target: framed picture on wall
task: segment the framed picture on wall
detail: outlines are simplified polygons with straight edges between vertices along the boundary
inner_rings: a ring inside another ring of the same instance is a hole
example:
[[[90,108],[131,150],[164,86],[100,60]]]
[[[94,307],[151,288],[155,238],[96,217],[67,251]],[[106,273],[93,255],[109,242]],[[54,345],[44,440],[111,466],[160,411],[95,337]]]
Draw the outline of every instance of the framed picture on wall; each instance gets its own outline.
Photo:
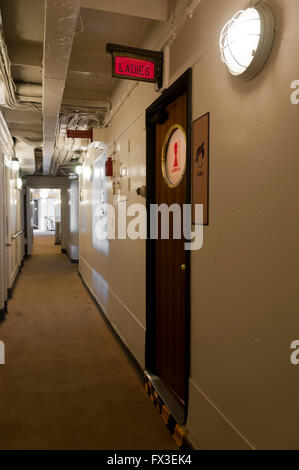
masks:
[[[195,204],[203,204],[203,225],[209,225],[209,139],[210,117],[210,113],[208,113],[193,122],[192,126],[193,138],[192,163],[192,204],[193,208],[192,221],[195,226]]]

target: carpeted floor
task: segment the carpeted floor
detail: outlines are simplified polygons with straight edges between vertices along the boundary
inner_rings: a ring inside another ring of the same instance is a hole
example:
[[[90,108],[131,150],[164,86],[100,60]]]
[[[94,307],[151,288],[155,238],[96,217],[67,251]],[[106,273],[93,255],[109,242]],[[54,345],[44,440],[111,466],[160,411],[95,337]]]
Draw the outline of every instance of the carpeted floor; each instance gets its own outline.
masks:
[[[34,254],[26,261],[18,280],[9,308],[7,319],[0,327],[0,340],[4,341],[6,349],[6,365],[0,365],[0,449],[176,449],[171,436],[144,391],[141,383],[83,285],[78,275],[78,267],[71,264],[66,255],[60,254],[60,247],[54,247],[53,237],[40,236],[35,239]]]

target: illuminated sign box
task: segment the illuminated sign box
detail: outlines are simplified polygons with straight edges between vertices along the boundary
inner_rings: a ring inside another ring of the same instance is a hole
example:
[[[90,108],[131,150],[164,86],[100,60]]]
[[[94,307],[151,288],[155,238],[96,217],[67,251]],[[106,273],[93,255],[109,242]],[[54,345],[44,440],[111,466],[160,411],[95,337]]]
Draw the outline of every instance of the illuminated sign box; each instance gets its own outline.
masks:
[[[163,52],[151,51],[152,50],[134,48],[115,44],[107,44],[106,51],[112,55],[112,76],[118,78],[155,83],[157,83],[159,88],[161,88],[162,84]]]
[[[74,138],[86,139],[90,139],[92,142],[93,138],[93,133],[92,128],[89,130],[82,130],[74,129],[76,130],[68,129],[67,130],[67,138],[71,138],[76,139]]]

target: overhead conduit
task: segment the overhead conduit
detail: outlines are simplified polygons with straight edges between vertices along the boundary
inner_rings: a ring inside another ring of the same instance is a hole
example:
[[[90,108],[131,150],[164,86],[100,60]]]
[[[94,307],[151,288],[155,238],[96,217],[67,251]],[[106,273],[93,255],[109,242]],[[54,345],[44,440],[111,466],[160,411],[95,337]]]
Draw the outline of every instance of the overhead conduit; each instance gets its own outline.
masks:
[[[28,101],[36,103],[41,103],[42,101],[42,85],[38,84],[30,83],[17,83],[19,82],[15,83],[16,93],[20,102],[28,102]]]
[[[55,141],[56,134],[58,127],[59,117],[67,75],[69,61],[72,48],[73,40],[76,29],[77,19],[80,6],[80,0],[45,0],[45,27],[44,34],[43,73],[43,129],[44,151],[44,158],[43,167],[44,175],[48,175],[50,171],[52,157],[54,153]]]
[[[75,116],[79,111],[85,114],[89,113],[91,114],[100,113],[105,114],[109,111],[111,106],[108,101],[98,100],[90,100],[71,98],[63,98],[62,103],[62,114],[68,114],[70,113]],[[42,103],[42,99],[43,87],[41,84],[29,83],[15,82],[15,89],[17,97],[21,102],[27,102]]]
[[[0,13],[0,105],[9,109],[30,110],[41,112],[43,99],[43,84],[23,83],[14,82],[11,72],[11,63],[8,54],[3,32],[1,10]],[[88,117],[90,122],[96,122],[98,126],[102,125],[103,118],[109,113],[111,105],[108,101],[97,101],[72,99],[68,98],[63,100],[57,104],[54,120],[59,114],[66,115],[71,122],[72,127],[81,125],[81,120],[83,115],[86,125],[86,120]],[[76,12],[70,11],[73,4],[78,10],[78,1],[68,0],[62,6],[60,2],[62,20],[64,27],[67,23],[71,30],[74,26],[74,22],[76,17]],[[18,140],[32,148],[43,147],[43,143],[28,141],[21,136],[17,136]],[[51,57],[55,74],[57,71],[54,66],[57,65],[55,54],[51,56],[51,51],[48,47],[46,57]],[[47,0],[48,14],[57,4],[56,0]],[[59,168],[60,160],[56,155],[54,167],[56,175]],[[68,51],[65,49],[60,52],[69,54],[72,41],[66,40]],[[61,91],[63,92],[65,82],[62,80],[57,82],[61,87]],[[50,64],[48,59],[46,66],[47,66],[47,73],[51,76]],[[48,109],[44,108],[44,118],[49,119]],[[51,17],[50,27],[48,21],[48,27],[56,29]],[[60,27],[58,29],[63,39],[65,31]],[[52,82],[50,78],[47,82],[46,92]],[[71,22],[67,14],[72,13]],[[65,79],[65,62],[63,65],[64,70],[63,74]],[[49,155],[46,167],[49,168]],[[78,110],[80,110],[80,119],[78,119]],[[54,128],[54,143],[55,141],[55,134],[56,128]],[[49,107],[53,104],[50,99]],[[55,88],[55,77],[53,83]],[[52,46],[55,47],[55,40]],[[57,126],[58,134],[59,130]]]
[[[12,109],[16,109],[16,108],[25,110],[32,109],[40,111],[40,110],[34,102],[31,102],[30,96],[28,96],[27,104],[22,104],[20,100],[16,94],[16,87],[13,80],[11,73],[11,65],[7,51],[7,47],[5,43],[2,25],[2,16],[0,10],[0,73],[2,81],[2,90],[0,104],[5,107]]]

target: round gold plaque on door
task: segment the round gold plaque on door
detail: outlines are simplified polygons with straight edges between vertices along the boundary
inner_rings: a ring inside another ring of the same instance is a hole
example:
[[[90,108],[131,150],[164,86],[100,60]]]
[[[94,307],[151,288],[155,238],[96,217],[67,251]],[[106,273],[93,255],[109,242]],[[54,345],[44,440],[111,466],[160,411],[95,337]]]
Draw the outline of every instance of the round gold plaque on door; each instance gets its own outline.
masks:
[[[176,124],[170,128],[164,140],[162,152],[162,170],[164,181],[170,188],[174,188],[178,186],[182,180],[185,174],[186,168],[186,133],[182,126]]]

